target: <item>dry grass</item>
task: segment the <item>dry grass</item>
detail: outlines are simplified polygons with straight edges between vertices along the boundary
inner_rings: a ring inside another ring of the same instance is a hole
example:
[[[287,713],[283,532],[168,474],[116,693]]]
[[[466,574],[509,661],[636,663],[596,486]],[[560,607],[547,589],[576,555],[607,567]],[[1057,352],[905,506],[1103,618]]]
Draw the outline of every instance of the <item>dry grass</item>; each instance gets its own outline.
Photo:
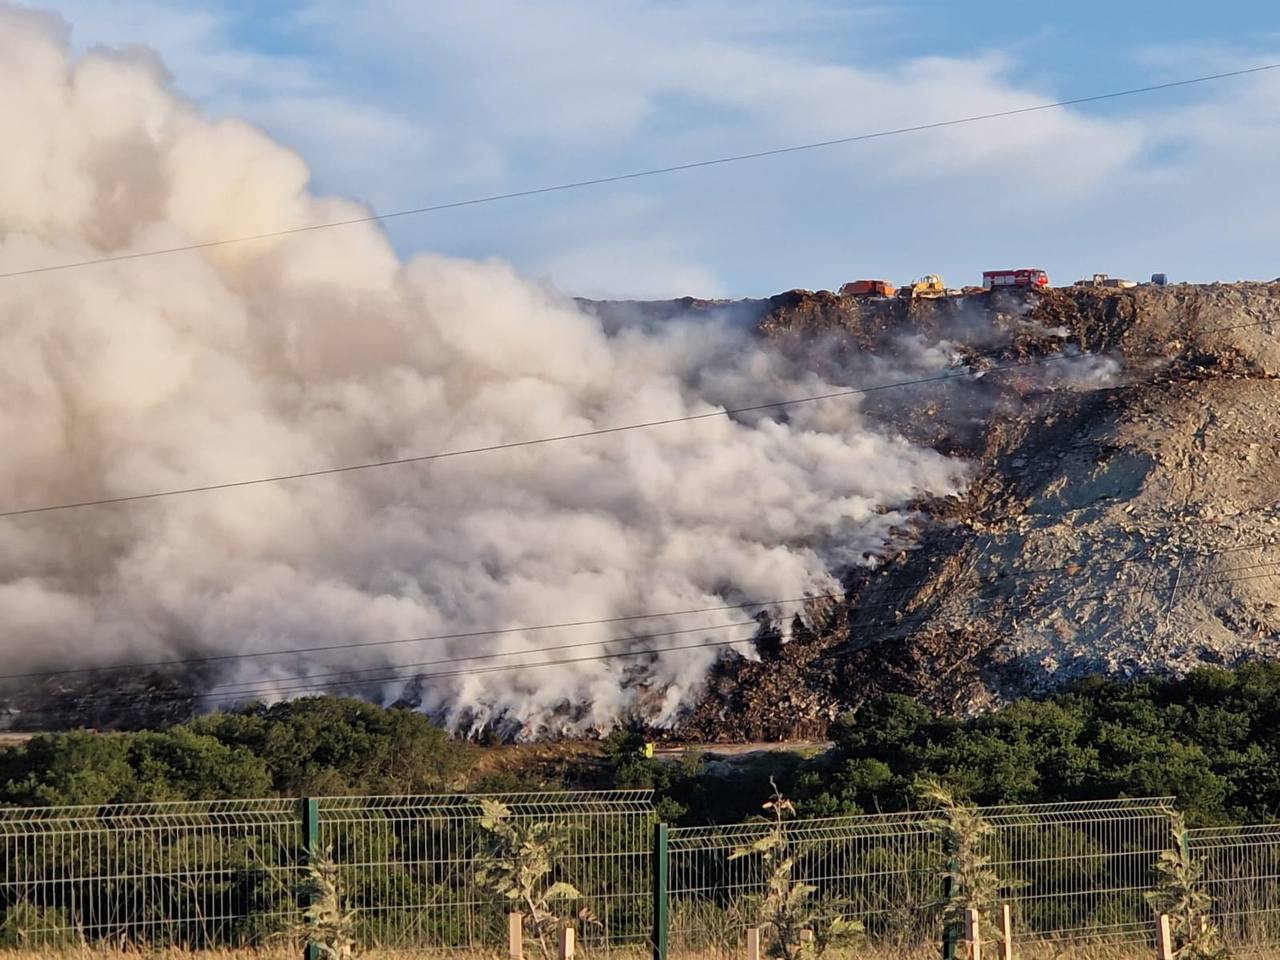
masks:
[[[275,947],[268,950],[180,950],[176,948],[158,948],[151,950],[135,947],[109,951],[98,947],[32,947],[25,950],[0,950],[0,960],[301,960],[303,947]],[[384,950],[371,948],[358,952],[357,956],[391,960],[420,960],[424,957],[459,957],[464,960],[497,960],[498,954],[468,954],[464,951]]]
[[[47,948],[22,950],[0,950],[1,960],[300,960],[303,955],[302,949],[248,950],[225,949],[201,951],[163,950],[150,951]],[[505,951],[485,952],[437,949],[404,950],[368,948],[357,953],[357,958],[375,960],[508,960]],[[822,960],[939,960],[941,954],[936,948],[911,952],[857,951],[829,950]],[[1126,954],[1078,953],[1046,954],[1042,955],[1020,954],[1020,960],[1053,960],[1057,958],[1091,960],[1150,960],[1147,952]],[[646,950],[597,952],[578,948],[576,960],[651,960],[652,954]],[[742,960],[746,952],[724,953],[716,951],[685,951],[671,950],[670,960]],[[542,960],[538,951],[526,949],[526,960]]]
[[[0,950],[0,960],[298,960],[302,955],[301,947],[282,947],[267,949],[227,949],[192,951],[177,949],[104,949],[81,947],[7,950]],[[1017,950],[1018,960],[1152,960],[1155,949],[1132,945],[1103,945],[1095,944],[1030,944]],[[435,949],[395,949],[367,948],[358,952],[358,957],[382,960],[434,960],[447,957],[451,960],[506,960],[506,951],[478,951]],[[940,950],[930,945],[912,949],[872,947],[827,951],[823,960],[939,960]],[[651,954],[647,949],[593,950],[580,947],[577,953],[578,960],[649,960]],[[683,950],[672,948],[670,960],[740,960],[744,952],[729,953],[707,950]],[[1280,946],[1273,949],[1248,952],[1249,960],[1280,960]],[[528,960],[540,960],[537,951],[527,951]]]

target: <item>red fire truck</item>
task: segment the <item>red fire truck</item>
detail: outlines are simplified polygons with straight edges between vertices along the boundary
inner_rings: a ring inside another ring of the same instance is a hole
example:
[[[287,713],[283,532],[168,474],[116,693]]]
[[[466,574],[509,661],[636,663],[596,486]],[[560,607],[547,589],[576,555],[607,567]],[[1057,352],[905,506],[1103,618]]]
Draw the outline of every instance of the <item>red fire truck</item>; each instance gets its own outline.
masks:
[[[987,290],[1010,288],[1037,289],[1048,287],[1050,283],[1048,275],[1043,269],[1035,268],[1021,268],[1014,269],[987,271],[983,272],[983,287]]]

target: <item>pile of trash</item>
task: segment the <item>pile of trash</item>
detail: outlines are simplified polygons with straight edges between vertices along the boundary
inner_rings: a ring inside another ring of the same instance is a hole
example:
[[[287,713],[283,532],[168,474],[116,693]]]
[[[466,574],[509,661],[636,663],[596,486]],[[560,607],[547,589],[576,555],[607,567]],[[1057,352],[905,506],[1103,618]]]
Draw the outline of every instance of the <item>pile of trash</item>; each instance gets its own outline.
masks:
[[[845,603],[812,620],[813,635],[782,645],[775,658],[727,657],[679,734],[698,739],[811,736],[842,711],[884,692],[902,692],[956,714],[979,711],[1010,697],[1046,693],[1092,673],[1128,677],[1280,656],[1280,331],[1280,285],[1236,284],[1137,288],[1074,287],[1035,294],[1018,310],[984,295],[914,303],[841,301],[825,293],[785,295],[768,302],[758,325],[771,338],[824,335],[829,349],[878,350],[893,336],[929,335],[981,314],[995,326],[1012,316],[1016,327],[1004,343],[968,343],[959,363],[991,369],[986,396],[943,383],[878,394],[863,405],[913,440],[971,456],[975,475],[963,496],[922,506],[921,521],[901,531],[901,549],[847,578]],[[1092,361],[1093,383],[1058,390],[1047,372],[1061,355]]]

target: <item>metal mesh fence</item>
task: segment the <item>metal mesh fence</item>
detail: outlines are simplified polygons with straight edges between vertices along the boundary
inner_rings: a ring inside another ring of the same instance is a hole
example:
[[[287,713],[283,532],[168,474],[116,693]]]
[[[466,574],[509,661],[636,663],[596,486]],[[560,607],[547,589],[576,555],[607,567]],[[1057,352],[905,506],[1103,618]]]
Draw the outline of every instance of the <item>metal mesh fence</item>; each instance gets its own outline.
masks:
[[[1208,828],[1189,831],[1189,844],[1192,854],[1204,864],[1204,886],[1214,899],[1214,918],[1228,947],[1238,951],[1280,944],[1280,825],[1252,825]]]
[[[263,944],[298,933],[298,890],[308,862],[302,803],[283,799],[0,810],[0,946],[50,947],[87,941],[198,948]],[[463,796],[328,798],[315,801],[314,849],[335,865],[362,944],[433,949],[500,949],[506,936],[505,912],[523,905],[504,902],[477,882],[477,869],[491,856],[493,836],[480,822],[485,798],[502,802],[514,822],[553,825],[561,843],[549,879],[571,883],[582,897],[558,912],[576,915],[580,940],[589,948],[642,948],[653,931],[653,806],[649,791]],[[1022,943],[1150,942],[1153,917],[1144,896],[1155,883],[1154,862],[1172,843],[1169,801],[1160,799],[983,808],[981,817],[993,828],[986,848]],[[861,921],[874,945],[906,948],[940,941],[947,857],[936,812],[917,812],[786,822],[790,882],[810,885],[816,910]],[[745,928],[760,924],[772,872],[757,850],[734,856],[769,836],[769,822],[669,830],[667,895],[671,956],[724,955],[740,946]],[[1188,834],[1192,854],[1204,862],[1204,881],[1227,944],[1236,952],[1280,944],[1280,825],[1196,829]]]
[[[489,797],[459,796],[330,798],[319,801],[320,844],[341,870],[350,905],[356,909],[360,942],[387,946],[476,947],[501,945],[506,935],[505,910],[528,910],[517,900],[505,906],[477,884],[475,868],[488,857],[489,840],[480,822],[484,798],[503,803],[514,820],[554,824],[562,843],[549,880],[571,883],[583,896],[579,903],[556,905],[581,915],[579,931],[585,945],[645,942],[651,929],[651,835],[654,821],[651,790],[602,792],[506,794]]]
[[[1150,937],[1150,911],[1143,897],[1153,884],[1152,863],[1170,841],[1168,800],[1124,800],[984,808],[981,816],[992,829],[985,852],[1004,883],[1000,899],[1012,905],[1020,936],[1027,940],[1094,940],[1139,941]],[[936,812],[790,821],[783,828],[792,865],[786,882],[812,885],[811,906],[816,913],[834,913],[862,922],[869,938],[888,947],[903,947],[938,942],[942,931],[943,877],[948,861]],[[735,855],[769,835],[772,825],[760,823],[672,830],[670,836],[670,880],[671,942],[674,951],[732,950],[746,928],[760,924],[771,869],[760,854]]]
[[[1152,868],[1161,851],[1168,849],[1172,839],[1169,817],[1172,799],[1131,799],[984,808],[983,817],[994,829],[990,844],[991,865],[1003,881],[1002,900],[1012,905],[1015,927],[1023,941],[1098,941],[1140,942],[1151,938],[1151,911],[1145,899],[1155,880]]]
[[[862,920],[872,935],[904,944],[928,938],[938,925],[942,859],[926,814],[905,814],[790,821],[783,827],[792,866],[790,881],[814,885],[814,905]],[[739,943],[744,928],[759,925],[771,870],[760,854],[734,855],[755,845],[775,829],[768,823],[672,829],[669,840],[669,891],[671,943],[673,950],[730,951]]]
[[[252,800],[48,808],[0,809],[0,937],[9,942],[48,947],[85,940],[192,946],[258,943],[289,929],[295,921],[295,892],[301,852],[297,801]]]

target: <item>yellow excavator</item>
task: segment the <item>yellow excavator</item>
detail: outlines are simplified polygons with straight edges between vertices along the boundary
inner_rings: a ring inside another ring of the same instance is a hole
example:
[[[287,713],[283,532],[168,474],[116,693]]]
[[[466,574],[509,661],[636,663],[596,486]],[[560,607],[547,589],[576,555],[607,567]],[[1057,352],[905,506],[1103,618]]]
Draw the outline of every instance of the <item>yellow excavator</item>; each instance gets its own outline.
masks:
[[[945,285],[941,277],[935,274],[930,274],[900,288],[899,295],[907,299],[939,297],[945,296],[947,292]]]

